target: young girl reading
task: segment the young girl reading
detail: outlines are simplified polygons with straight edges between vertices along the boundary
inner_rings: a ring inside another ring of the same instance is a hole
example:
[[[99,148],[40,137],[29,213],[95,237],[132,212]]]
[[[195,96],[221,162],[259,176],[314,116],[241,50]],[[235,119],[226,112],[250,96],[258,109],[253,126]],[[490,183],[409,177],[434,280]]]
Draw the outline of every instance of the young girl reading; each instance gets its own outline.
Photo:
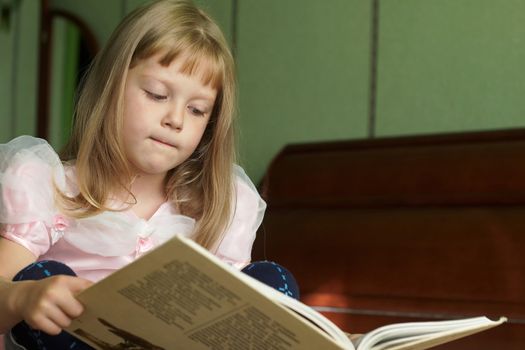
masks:
[[[160,0],[150,3],[129,14],[116,29],[105,48],[97,55],[84,81],[76,108],[75,121],[71,139],[61,160],[44,140],[23,135],[0,147],[0,275],[0,333],[8,333],[9,340],[30,349],[86,349],[91,348],[61,331],[84,310],[74,295],[177,234],[189,236],[222,259],[271,284],[273,279],[285,285],[283,292],[297,296],[294,282],[286,270],[275,279],[266,273],[274,264],[249,265],[251,248],[266,205],[242,169],[234,164],[234,116],[235,84],[233,59],[220,29],[207,15],[187,1]]]

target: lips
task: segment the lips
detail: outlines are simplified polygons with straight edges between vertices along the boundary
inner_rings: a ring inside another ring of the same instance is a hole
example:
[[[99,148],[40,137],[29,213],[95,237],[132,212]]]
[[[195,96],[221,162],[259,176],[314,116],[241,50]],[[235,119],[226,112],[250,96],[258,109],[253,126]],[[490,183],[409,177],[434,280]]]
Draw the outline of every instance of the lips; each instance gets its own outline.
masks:
[[[175,148],[176,146],[168,141],[162,138],[152,137],[150,137],[154,142],[162,145],[170,147]]]

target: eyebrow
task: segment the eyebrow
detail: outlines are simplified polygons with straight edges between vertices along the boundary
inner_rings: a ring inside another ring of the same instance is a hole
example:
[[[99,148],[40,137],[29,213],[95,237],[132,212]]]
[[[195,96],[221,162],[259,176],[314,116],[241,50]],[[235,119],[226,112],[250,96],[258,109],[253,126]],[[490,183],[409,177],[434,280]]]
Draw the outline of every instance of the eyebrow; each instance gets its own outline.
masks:
[[[149,73],[141,73],[141,76],[147,78],[155,80],[160,82],[172,90],[174,90],[174,87],[172,83],[168,80]],[[192,94],[192,95],[194,99],[198,99],[207,100],[211,102],[214,102],[216,97],[209,94],[198,93],[196,94]]]

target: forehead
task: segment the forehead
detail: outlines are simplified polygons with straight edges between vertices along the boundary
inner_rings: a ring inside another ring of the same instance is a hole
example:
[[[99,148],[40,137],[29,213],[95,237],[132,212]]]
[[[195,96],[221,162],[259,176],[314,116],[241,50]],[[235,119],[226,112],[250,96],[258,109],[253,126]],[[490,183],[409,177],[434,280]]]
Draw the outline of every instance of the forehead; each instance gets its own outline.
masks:
[[[160,70],[165,69],[171,71],[175,71],[184,75],[199,79],[202,85],[218,91],[222,88],[223,80],[223,69],[218,61],[203,55],[193,55],[185,53],[175,54],[169,52],[163,51],[144,58],[135,60],[130,67],[130,70],[140,65],[142,69],[153,70]]]

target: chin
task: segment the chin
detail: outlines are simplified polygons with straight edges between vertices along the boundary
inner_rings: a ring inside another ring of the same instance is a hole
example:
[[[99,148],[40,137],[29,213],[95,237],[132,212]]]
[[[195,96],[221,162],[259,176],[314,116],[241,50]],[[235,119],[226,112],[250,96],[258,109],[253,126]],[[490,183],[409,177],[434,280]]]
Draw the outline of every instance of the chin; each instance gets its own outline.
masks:
[[[146,166],[144,167],[140,167],[137,169],[139,174],[141,174],[144,176],[157,176],[166,175],[167,172],[172,169],[172,168],[164,166]]]
[[[165,159],[150,159],[149,162],[145,162],[136,167],[138,171],[146,175],[160,175],[165,174],[172,169],[176,168],[181,162],[173,162],[173,159],[170,163]]]

